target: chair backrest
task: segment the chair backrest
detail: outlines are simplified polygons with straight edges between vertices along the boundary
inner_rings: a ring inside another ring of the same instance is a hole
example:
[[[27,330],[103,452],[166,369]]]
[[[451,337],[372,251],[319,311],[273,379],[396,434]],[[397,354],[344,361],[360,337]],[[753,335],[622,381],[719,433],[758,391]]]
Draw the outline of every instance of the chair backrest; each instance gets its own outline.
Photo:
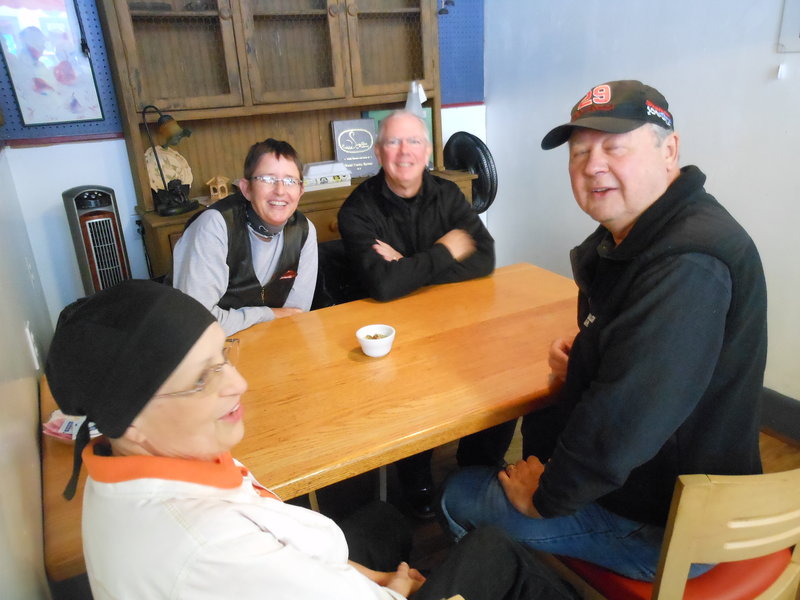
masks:
[[[349,262],[342,239],[336,239],[318,243],[318,277],[311,309],[323,308],[367,297],[367,292],[361,285]]]
[[[678,478],[673,497],[652,599],[682,598],[691,563],[713,563],[746,560],[795,546],[793,557],[785,572],[759,598],[796,598],[800,579],[800,469],[785,472],[742,476],[683,475]]]

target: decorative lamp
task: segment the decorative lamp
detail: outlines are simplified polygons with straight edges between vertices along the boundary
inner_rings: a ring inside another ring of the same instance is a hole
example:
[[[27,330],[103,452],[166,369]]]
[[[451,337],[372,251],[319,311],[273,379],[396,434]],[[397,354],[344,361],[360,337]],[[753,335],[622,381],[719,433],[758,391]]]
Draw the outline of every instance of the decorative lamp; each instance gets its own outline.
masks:
[[[169,115],[164,114],[155,105],[147,105],[142,110],[142,119],[149,142],[151,151],[160,177],[163,188],[158,189],[151,183],[154,200],[157,213],[162,216],[170,216],[182,214],[198,208],[199,204],[197,200],[189,200],[188,196],[191,180],[186,183],[179,178],[173,178],[168,182],[146,118],[147,112],[155,112],[159,115],[156,132],[163,141],[161,147],[168,150],[170,146],[177,145],[182,138],[190,136],[192,131],[182,127]],[[172,151],[184,164],[185,160],[176,152]],[[190,172],[187,164],[185,170]]]
[[[159,112],[160,116],[157,122],[157,132],[161,139],[165,140],[161,147],[166,148],[170,146],[176,146],[182,138],[191,136],[191,131],[179,125],[171,115],[165,115]]]

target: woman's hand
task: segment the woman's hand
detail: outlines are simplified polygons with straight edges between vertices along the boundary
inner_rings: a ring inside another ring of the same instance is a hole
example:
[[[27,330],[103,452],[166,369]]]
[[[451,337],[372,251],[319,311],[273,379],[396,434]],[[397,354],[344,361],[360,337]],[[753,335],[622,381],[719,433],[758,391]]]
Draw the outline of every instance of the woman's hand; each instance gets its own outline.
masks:
[[[395,572],[385,572],[375,571],[353,561],[348,562],[362,574],[377,584],[381,586],[389,588],[407,597],[417,591],[425,581],[425,577],[416,569],[412,568],[405,562],[401,562]]]
[[[384,586],[393,590],[407,597],[409,597],[419,589],[425,581],[425,577],[416,569],[412,568],[405,562],[401,562],[398,566],[396,572],[392,574],[388,582]]]

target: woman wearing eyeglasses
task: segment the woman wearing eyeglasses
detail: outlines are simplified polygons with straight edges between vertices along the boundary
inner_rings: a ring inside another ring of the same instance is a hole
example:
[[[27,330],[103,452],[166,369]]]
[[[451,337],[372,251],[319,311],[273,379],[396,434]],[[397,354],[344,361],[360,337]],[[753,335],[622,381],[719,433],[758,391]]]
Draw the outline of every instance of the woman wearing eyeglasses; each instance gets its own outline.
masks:
[[[239,191],[219,201],[190,221],[174,249],[171,281],[174,286],[195,298],[215,315],[228,336],[257,323],[309,310],[313,299],[317,273],[317,240],[314,225],[296,208],[303,193],[302,164],[295,150],[289,143],[269,138],[252,146],[244,162],[244,177],[238,181]]]
[[[496,529],[477,530],[460,541],[443,565],[426,578],[403,562],[392,571],[375,571],[348,560],[351,550],[341,529],[327,517],[304,508],[286,504],[258,483],[245,467],[231,457],[230,450],[244,435],[241,398],[248,385],[233,365],[238,347],[203,306],[178,290],[149,281],[128,280],[69,306],[62,311],[48,355],[46,373],[54,398],[64,413],[85,416],[105,435],[89,442],[88,425],[82,426],[77,439],[75,470],[65,495],[73,497],[82,460],[89,473],[85,486],[82,525],[83,549],[94,600],[114,598],[152,599],[319,600],[405,599],[436,600],[460,593],[470,600],[572,598],[567,588],[538,566],[524,548]],[[373,533],[385,531],[386,522]]]

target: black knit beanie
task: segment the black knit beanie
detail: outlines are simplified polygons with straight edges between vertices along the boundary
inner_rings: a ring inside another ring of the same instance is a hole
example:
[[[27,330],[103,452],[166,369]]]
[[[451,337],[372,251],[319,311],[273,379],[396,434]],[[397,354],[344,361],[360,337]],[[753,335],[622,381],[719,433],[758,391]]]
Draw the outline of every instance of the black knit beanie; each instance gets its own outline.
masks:
[[[49,386],[56,402],[65,414],[87,416],[76,437],[73,474],[63,494],[68,500],[74,496],[81,464],[81,453],[89,440],[89,421],[94,422],[100,432],[111,438],[120,437],[209,326],[216,319],[199,302],[172,287],[147,280],[127,280],[68,305],[60,314],[48,355],[45,371]]]

